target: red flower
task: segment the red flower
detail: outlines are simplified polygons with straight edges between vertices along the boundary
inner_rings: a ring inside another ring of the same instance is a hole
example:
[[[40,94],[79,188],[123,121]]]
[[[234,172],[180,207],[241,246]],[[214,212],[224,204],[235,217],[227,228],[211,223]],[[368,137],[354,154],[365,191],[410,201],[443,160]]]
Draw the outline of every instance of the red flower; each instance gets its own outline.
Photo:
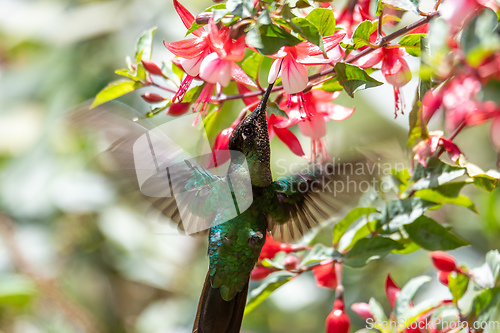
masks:
[[[266,239],[265,243],[262,249],[260,254],[259,259],[273,259],[277,252],[283,251],[287,253],[293,252],[296,248],[296,246],[289,244],[278,242],[274,240],[271,236],[267,236]]]
[[[448,0],[441,5],[439,9],[440,16],[449,24],[454,32],[458,31],[467,19],[473,16],[474,12],[482,7],[477,0],[454,0],[452,1]]]
[[[271,114],[268,120],[268,131],[271,140],[275,133],[276,135],[282,142],[286,144],[291,151],[298,156],[305,157],[305,154],[301,146],[300,142],[294,134],[289,130],[280,126],[275,125],[280,124],[284,121],[286,121],[286,118],[278,116]]]
[[[394,308],[394,305],[400,293],[400,288],[395,284],[390,275],[388,273],[385,285],[385,290],[387,298],[391,306],[391,308]]]
[[[435,267],[439,270],[443,271],[444,272],[450,272],[457,271],[457,269],[456,262],[454,257],[448,254],[441,251],[435,251],[430,253],[431,258]]]
[[[348,6],[340,13],[335,13],[336,19],[336,24],[345,28],[349,37],[351,37],[353,32],[352,27],[360,23],[365,20],[372,20],[370,13],[370,4],[371,0],[358,0],[352,12]]]
[[[350,321],[348,315],[344,311],[344,303],[342,299],[337,299],[334,304],[333,310],[328,316],[325,323],[326,329],[326,333],[348,333],[350,326]]]
[[[293,255],[289,255],[284,259],[283,264],[286,270],[292,270],[296,269],[298,261],[297,257],[296,257]]]
[[[335,269],[335,263],[330,260],[318,266],[315,266],[312,270],[317,282],[317,286],[333,289],[337,288],[337,279]]]

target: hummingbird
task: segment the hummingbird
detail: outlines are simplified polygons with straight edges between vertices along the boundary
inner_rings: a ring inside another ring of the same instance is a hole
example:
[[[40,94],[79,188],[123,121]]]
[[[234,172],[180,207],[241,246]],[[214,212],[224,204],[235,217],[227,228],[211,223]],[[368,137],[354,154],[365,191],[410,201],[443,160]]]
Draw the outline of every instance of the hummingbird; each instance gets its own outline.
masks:
[[[314,226],[340,212],[356,197],[344,184],[350,181],[358,182],[367,177],[347,170],[346,164],[311,164],[309,168],[296,174],[286,176],[273,181],[270,162],[271,153],[266,111],[266,106],[274,85],[270,82],[258,106],[236,126],[230,137],[228,146],[231,157],[226,178],[232,178],[230,204],[237,205],[246,202],[233,218],[227,218],[228,202],[221,199],[222,186],[212,185],[220,183],[221,178],[181,158],[177,168],[164,167],[155,162],[155,166],[161,170],[146,186],[158,190],[170,185],[180,195],[173,197],[146,198],[164,215],[172,219],[182,230],[202,223],[208,230],[208,248],[209,266],[199,301],[192,333],[236,333],[240,331],[248,292],[250,276],[268,235],[276,239],[288,241],[295,239]],[[134,164],[140,158],[132,156],[133,145],[147,129],[135,124],[131,127],[123,118],[112,117],[106,120],[102,111],[95,120],[85,114],[84,123],[107,130],[114,126],[119,128],[128,127],[112,145],[107,152],[121,169],[134,169],[124,166]],[[250,178],[250,189],[241,185],[239,180]],[[177,149],[167,151],[163,155],[173,155]],[[336,185],[339,181],[343,184],[340,191]],[[167,158],[171,162],[175,159]]]

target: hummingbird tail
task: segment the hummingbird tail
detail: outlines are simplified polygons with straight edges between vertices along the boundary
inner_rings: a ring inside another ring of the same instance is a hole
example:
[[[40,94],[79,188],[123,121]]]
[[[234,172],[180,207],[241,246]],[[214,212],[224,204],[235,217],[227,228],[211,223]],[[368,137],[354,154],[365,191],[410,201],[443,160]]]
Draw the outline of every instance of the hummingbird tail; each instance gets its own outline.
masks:
[[[225,301],[221,296],[220,290],[211,286],[209,272],[207,275],[200,298],[197,312],[192,332],[195,333],[238,333],[240,330],[242,319],[246,303],[248,288],[248,284],[229,301]]]

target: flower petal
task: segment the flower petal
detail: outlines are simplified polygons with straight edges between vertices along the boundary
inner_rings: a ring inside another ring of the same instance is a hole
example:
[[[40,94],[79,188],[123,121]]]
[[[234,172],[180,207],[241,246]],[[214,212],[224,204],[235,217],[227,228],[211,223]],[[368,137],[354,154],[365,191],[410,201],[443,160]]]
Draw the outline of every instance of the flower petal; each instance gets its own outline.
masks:
[[[238,83],[240,83],[250,87],[257,88],[256,84],[252,81],[248,75],[235,63],[231,61],[231,77]]]
[[[282,67],[282,77],[283,85],[284,89],[287,94],[294,94],[303,91],[307,86],[308,81],[307,70],[305,66],[296,62],[292,57],[288,55],[284,59]]]
[[[178,0],[173,0],[173,3],[174,7],[186,28],[189,30],[191,27],[195,19],[193,15],[182,5],[180,3]],[[201,28],[199,28],[192,32],[195,36],[201,36],[205,31]]]
[[[276,135],[282,142],[286,144],[291,151],[295,154],[301,157],[306,157],[304,152],[299,141],[295,135],[289,130],[285,128],[280,128],[274,127],[274,131]]]
[[[493,145],[500,153],[500,115],[493,120],[490,131],[490,138]]]
[[[353,113],[355,109],[354,108],[350,108],[343,106],[330,103],[318,103],[317,102],[316,107],[317,112],[324,114],[330,119],[332,120],[339,121],[344,120],[350,117]]]
[[[163,42],[166,48],[175,55],[184,58],[194,58],[201,55],[208,47],[208,46],[204,38],[191,38],[179,41],[170,43]]]

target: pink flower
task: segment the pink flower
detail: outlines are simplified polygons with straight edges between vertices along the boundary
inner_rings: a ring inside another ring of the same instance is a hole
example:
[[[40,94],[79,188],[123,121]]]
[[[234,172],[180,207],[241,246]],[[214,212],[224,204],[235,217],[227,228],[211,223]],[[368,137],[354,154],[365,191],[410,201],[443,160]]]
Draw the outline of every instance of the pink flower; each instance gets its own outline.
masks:
[[[344,311],[344,303],[342,299],[337,299],[334,303],[334,307],[332,312],[328,316],[325,323],[326,329],[326,333],[348,333],[350,326],[350,321],[348,315]]]
[[[414,159],[424,166],[427,166],[426,160],[434,154],[438,149],[440,147],[446,151],[453,162],[457,163],[459,158],[462,153],[458,147],[451,141],[443,137],[443,132],[439,131],[429,133],[429,138],[418,143],[413,149],[414,155],[415,153]]]
[[[275,54],[272,57],[277,59],[272,65],[269,75],[269,83],[274,82],[277,77],[281,75],[284,89],[287,94],[293,94],[301,92],[306,88],[308,81],[307,70],[306,65],[319,65],[331,63],[333,59],[318,58],[322,53],[321,49],[317,46],[309,42],[305,41],[293,46],[286,46],[282,48]],[[338,45],[344,37],[346,33],[338,31],[334,35],[323,38],[324,47],[325,51],[329,51]]]
[[[211,18],[208,32],[200,28],[192,32],[196,37],[183,40],[171,43],[164,42],[165,47],[171,52],[179,58],[176,62],[187,74],[179,89],[172,99],[180,101],[195,77],[199,76],[200,78],[208,83],[198,98],[195,108],[199,107],[201,111],[205,110],[214,91],[215,86],[209,86],[217,83],[224,87],[228,85],[231,79],[248,86],[257,87],[253,82],[235,62],[243,59],[245,48],[244,37],[237,40],[232,40],[229,36],[229,28],[224,26],[219,30]],[[185,26],[189,29],[194,21],[194,16],[176,0],[174,0],[174,6]]]
[[[357,315],[366,320],[367,319],[373,319],[373,316],[370,311],[371,311],[369,303],[359,302],[351,305],[351,310],[357,314]]]
[[[275,269],[270,267],[258,266],[252,270],[250,277],[250,279],[254,281],[258,281],[262,280],[268,276],[270,274],[275,271],[277,270]]]
[[[476,10],[482,7],[477,0],[447,0],[439,7],[439,13],[442,18],[447,21],[451,28],[453,32],[458,31],[465,21],[473,15]]]
[[[324,137],[326,134],[326,120],[333,120],[340,121],[346,119],[352,115],[354,109],[331,103],[331,101],[337,98],[341,92],[330,93],[318,90],[311,90],[309,93],[293,96],[289,96],[288,100],[283,102],[280,106],[287,111],[289,118],[275,125],[278,127],[284,128],[298,124],[300,130],[302,134],[311,138],[311,157],[314,161],[318,157],[328,158],[328,154],[324,142]]]
[[[360,23],[365,20],[371,20],[373,19],[370,14],[370,4],[371,0],[358,0],[355,6],[353,12],[347,5],[341,13],[336,13],[336,24],[345,28],[349,37],[351,37],[353,32],[352,27]]]

